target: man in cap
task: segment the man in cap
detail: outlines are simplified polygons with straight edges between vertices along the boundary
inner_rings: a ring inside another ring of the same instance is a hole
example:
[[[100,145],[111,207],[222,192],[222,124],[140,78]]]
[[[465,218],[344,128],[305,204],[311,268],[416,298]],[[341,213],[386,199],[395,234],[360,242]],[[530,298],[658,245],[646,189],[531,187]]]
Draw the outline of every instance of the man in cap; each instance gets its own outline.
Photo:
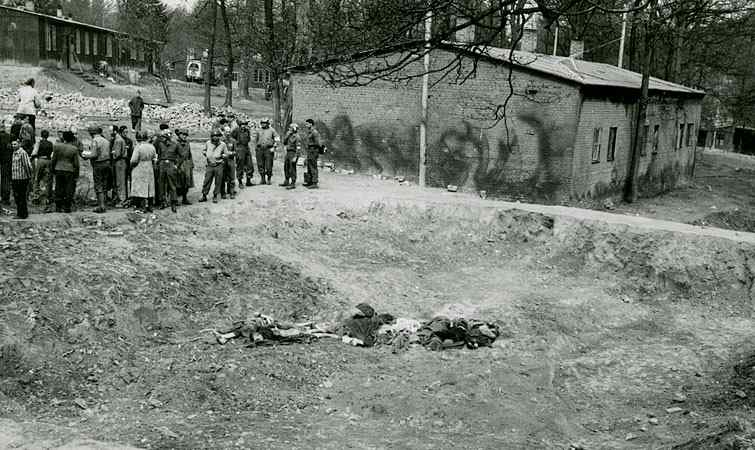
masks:
[[[129,166],[128,151],[126,146],[126,142],[120,132],[120,128],[114,126],[112,142],[111,153],[113,162],[114,184],[114,201],[117,207],[124,207],[128,197],[127,190],[127,167]]]
[[[154,144],[156,149],[158,160],[159,185],[158,198],[158,202],[159,208],[163,209],[167,206],[165,202],[169,201],[172,212],[177,212],[176,208],[177,204],[177,165],[179,158],[177,143],[172,138],[172,134],[167,123],[160,124],[160,133],[157,137]]]
[[[319,132],[317,130],[314,126],[314,121],[311,119],[307,119],[305,125],[307,129],[304,138],[304,142],[307,148],[305,181],[303,185],[310,189],[314,189],[318,188],[318,169],[317,164],[320,152],[323,148]]]
[[[92,167],[94,188],[96,193],[98,206],[94,210],[97,214],[106,212],[106,185],[109,174],[111,170],[111,161],[109,141],[102,136],[102,128],[95,126],[89,126],[88,131],[92,138],[89,151],[86,155],[82,155],[85,159],[89,159]]]
[[[238,128],[231,131],[231,135],[234,139],[236,144],[236,158],[238,183],[239,187],[243,189],[244,185],[243,180],[246,175],[246,186],[253,186],[252,180],[253,172],[253,165],[251,152],[249,146],[251,139],[251,133],[248,126],[248,120],[240,120]]]
[[[143,99],[142,99],[140,90],[137,89],[136,96],[131,99],[128,104],[131,113],[132,129],[137,132],[141,131],[142,119],[142,115],[145,104]]]
[[[289,130],[284,138],[283,143],[286,148],[286,153],[284,161],[284,173],[285,181],[279,186],[284,186],[288,189],[294,189],[296,185],[297,169],[297,162],[302,146],[302,140],[298,132],[298,125],[294,123],[290,123]]]
[[[274,128],[270,128],[270,121],[267,117],[261,120],[261,129],[257,130],[255,137],[255,145],[258,170],[261,176],[261,184],[271,184],[271,180],[274,155],[274,149],[278,142],[280,142],[280,137]]]
[[[220,188],[223,181],[223,174],[224,156],[226,149],[225,143],[221,141],[222,134],[220,130],[214,129],[211,133],[211,137],[210,141],[206,142],[203,153],[207,161],[202,191],[202,198],[198,201],[203,202],[207,202],[207,196],[214,181],[213,203],[217,203],[217,198],[220,193]]]
[[[179,157],[178,166],[177,193],[182,196],[182,205],[188,205],[192,204],[188,200],[187,195],[190,188],[194,187],[193,171],[194,167],[190,144],[188,140],[189,132],[185,129],[181,129],[176,132],[178,139],[177,148]]]
[[[236,176],[236,150],[235,139],[231,136],[230,127],[226,125],[223,129],[223,139],[226,145],[226,150],[224,160],[224,171],[223,182],[221,185],[221,198],[226,200],[226,192],[230,197],[232,199],[234,199],[236,194],[235,186]]]

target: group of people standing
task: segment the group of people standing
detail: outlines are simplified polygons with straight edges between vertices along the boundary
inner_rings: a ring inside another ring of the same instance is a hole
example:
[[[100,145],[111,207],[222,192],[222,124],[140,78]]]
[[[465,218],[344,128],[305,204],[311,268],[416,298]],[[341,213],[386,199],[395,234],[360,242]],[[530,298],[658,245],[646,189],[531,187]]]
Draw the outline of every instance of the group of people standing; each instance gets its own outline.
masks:
[[[72,131],[58,131],[57,142],[53,143],[47,130],[42,130],[38,141],[35,126],[36,112],[42,105],[34,86],[34,80],[30,79],[19,89],[19,108],[9,131],[0,121],[0,203],[9,204],[12,190],[17,210],[16,218],[28,218],[28,199],[37,204],[46,203],[45,212],[72,212],[81,159],[88,160],[92,168],[92,181],[97,203],[95,212],[104,213],[108,206],[119,208],[132,206],[145,211],[169,207],[176,213],[179,202],[189,206],[188,192],[194,185],[193,172],[194,168],[188,130],[173,130],[164,122],[154,134],[141,130],[144,103],[139,92],[129,103],[133,130],[124,125],[107,128],[107,135],[100,126],[89,126],[87,131],[91,138],[86,144]],[[313,189],[319,188],[318,159],[325,149],[312,119],[306,121],[303,129],[292,122],[282,140],[268,119],[261,119],[259,128],[250,128],[248,121],[238,120],[232,115],[218,119],[212,129],[210,139],[203,146],[206,167],[200,202],[206,201],[214,183],[212,202],[237,196],[236,181],[239,189],[253,185],[255,160],[261,183],[271,185],[275,151],[283,146],[284,181],[278,185],[294,190],[297,182],[297,165],[299,157],[306,156],[306,169],[303,186]]]
[[[252,155],[253,147],[261,185],[272,185],[273,164],[276,150],[281,144],[281,138],[274,128],[270,127],[270,120],[266,118],[260,121],[260,128],[251,130],[248,122],[222,119],[212,131],[210,140],[204,145],[203,154],[207,162],[200,203],[206,201],[214,183],[212,201],[216,203],[219,197],[224,200],[228,195],[233,199],[237,193],[234,185],[237,180],[239,189],[253,186],[254,165]],[[298,125],[294,123],[290,125],[282,141],[285,150],[284,163],[284,182],[278,185],[290,189],[295,189],[297,177],[296,173],[298,160],[305,150],[307,160],[304,186],[311,189],[319,188],[317,161],[324,148],[319,134],[311,118],[305,122],[305,131],[301,134]]]

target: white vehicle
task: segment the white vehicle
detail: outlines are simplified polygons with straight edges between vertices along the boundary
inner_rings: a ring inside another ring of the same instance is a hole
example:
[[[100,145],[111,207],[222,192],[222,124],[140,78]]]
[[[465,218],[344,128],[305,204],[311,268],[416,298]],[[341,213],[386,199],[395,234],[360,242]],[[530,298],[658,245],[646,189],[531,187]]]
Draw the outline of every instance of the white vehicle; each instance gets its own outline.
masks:
[[[203,82],[202,62],[198,60],[191,60],[187,63],[186,70],[186,81],[189,82]]]

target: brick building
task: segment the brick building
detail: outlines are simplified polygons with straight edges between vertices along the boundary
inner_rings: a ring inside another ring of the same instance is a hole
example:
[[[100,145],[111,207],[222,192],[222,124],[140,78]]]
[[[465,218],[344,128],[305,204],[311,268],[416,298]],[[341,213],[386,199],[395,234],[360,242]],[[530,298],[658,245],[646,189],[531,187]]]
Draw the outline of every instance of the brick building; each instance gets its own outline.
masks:
[[[518,51],[509,59],[509,49],[490,48],[477,53],[449,43],[431,51],[431,69],[439,69],[458,61],[464,75],[476,62],[476,70],[463,83],[454,75],[431,74],[427,118],[427,184],[440,187],[452,184],[469,191],[484,190],[493,193],[555,201],[567,198],[598,197],[620,192],[627,178],[634,120],[641,81],[640,74],[605,64]],[[312,116],[329,145],[330,155],[340,166],[348,166],[357,170],[417,178],[419,161],[419,127],[422,117],[420,76],[393,82],[377,80],[360,87],[332,87],[319,75],[300,68],[293,70],[293,117],[298,123]],[[642,126],[643,138],[640,166],[640,191],[645,195],[666,191],[691,174],[694,163],[703,92],[653,78],[651,82],[647,122]],[[386,59],[404,57],[411,49],[378,55],[365,64],[379,64]],[[422,59],[403,70],[401,76],[422,74]],[[509,96],[509,72],[513,89],[504,112],[500,107]]]
[[[112,68],[123,70],[127,69],[153,73],[161,43],[143,39],[113,30],[76,21],[70,18],[64,17],[61,10],[54,16],[33,11],[33,3],[28,1],[25,9],[0,5],[0,64],[29,65],[88,70],[98,66],[103,60]]]

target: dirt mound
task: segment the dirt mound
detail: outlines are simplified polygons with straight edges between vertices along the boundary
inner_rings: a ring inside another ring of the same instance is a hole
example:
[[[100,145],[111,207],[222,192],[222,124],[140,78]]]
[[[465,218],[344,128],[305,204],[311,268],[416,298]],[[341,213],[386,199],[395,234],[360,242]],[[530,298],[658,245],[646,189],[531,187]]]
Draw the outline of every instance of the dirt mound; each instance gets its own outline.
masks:
[[[746,232],[755,232],[755,215],[751,212],[737,209],[737,210],[715,212],[707,215],[702,219],[695,220],[690,224],[701,226],[708,226]]]

